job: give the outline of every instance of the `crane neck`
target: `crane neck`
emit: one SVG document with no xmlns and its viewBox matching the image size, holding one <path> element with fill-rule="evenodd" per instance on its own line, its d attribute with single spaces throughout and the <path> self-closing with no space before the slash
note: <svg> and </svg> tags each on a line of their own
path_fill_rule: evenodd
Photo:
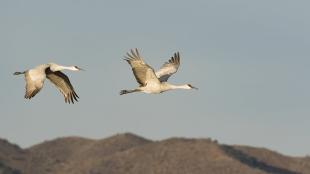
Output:
<svg viewBox="0 0 310 174">
<path fill-rule="evenodd" d="M 172 85 L 174 89 L 190 89 L 187 84 L 183 84 L 185 85 Z"/>
<path fill-rule="evenodd" d="M 59 66 L 64 70 L 70 70 L 75 71 L 77 69 L 73 66 Z"/>
<path fill-rule="evenodd" d="M 187 84 L 181 85 L 175 85 L 167 83 L 165 83 L 165 85 L 167 89 L 167 90 L 172 89 L 191 89 Z"/>
<path fill-rule="evenodd" d="M 57 71 L 66 70 L 76 71 L 77 69 L 73 66 L 65 66 L 53 64 L 52 65 L 51 63 L 50 68 L 53 72 Z"/>
</svg>

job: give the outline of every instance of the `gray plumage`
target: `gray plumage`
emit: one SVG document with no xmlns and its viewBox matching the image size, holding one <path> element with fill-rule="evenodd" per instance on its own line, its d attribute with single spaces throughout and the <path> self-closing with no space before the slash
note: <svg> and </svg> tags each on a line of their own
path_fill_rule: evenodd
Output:
<svg viewBox="0 0 310 174">
<path fill-rule="evenodd" d="M 170 76 L 177 72 L 178 69 L 180 65 L 180 57 L 179 52 L 175 53 L 174 54 L 174 55 L 168 62 L 164 63 L 164 65 L 156 72 L 156 76 L 159 78 L 160 82 L 167 82 Z"/>
<path fill-rule="evenodd" d="M 148 82 L 149 84 L 150 82 L 159 83 L 159 80 L 155 74 L 153 68 L 146 64 L 140 56 L 140 55 L 137 49 L 136 49 L 134 53 L 134 50 L 131 50 L 131 54 L 127 53 L 127 56 L 125 56 L 125 60 L 129 63 L 132 68 L 133 73 L 137 81 L 140 85 L 141 86 L 146 86 Z"/>
</svg>

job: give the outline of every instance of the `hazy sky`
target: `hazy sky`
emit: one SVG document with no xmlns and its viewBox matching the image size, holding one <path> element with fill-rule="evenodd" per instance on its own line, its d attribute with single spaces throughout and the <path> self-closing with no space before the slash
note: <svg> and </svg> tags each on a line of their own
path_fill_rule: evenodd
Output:
<svg viewBox="0 0 310 174">
<path fill-rule="evenodd" d="M 149 1 L 145 0 L 120 1 L 116 0 L 95 0 L 91 1 L 67 0 L 42 1 L 2 0 L 0 3 L 0 57 L 1 61 L 0 68 L 1 89 L 0 94 L 0 136 L 25 147 L 58 137 L 75 135 L 93 138 L 103 138 L 117 133 L 130 132 L 155 140 L 163 139 L 175 136 L 182 137 L 210 137 L 222 143 L 233 144 L 241 144 L 269 148 L 285 154 L 302 156 L 310 153 L 310 78 L 310 20 L 309 1 L 273 0 L 250 1 L 246 0 L 198 0 L 194 1 L 166 0 Z M 135 88 L 137 84 L 128 64 L 122 60 L 126 52 L 137 47 L 147 63 L 157 69 L 177 51 L 181 53 L 181 65 L 178 72 L 169 81 L 176 84 L 190 83 L 198 87 L 199 91 L 171 91 L 158 95 L 150 95 L 138 93 L 119 96 L 120 89 Z M 65 104 L 62 95 L 47 80 L 42 91 L 30 101 L 24 99 L 24 80 L 22 76 L 13 76 L 12 72 L 25 70 L 47 62 L 54 62 L 65 65 L 76 65 L 88 70 L 84 72 L 66 72 L 80 97 L 80 101 L 73 105 Z"/>
</svg>

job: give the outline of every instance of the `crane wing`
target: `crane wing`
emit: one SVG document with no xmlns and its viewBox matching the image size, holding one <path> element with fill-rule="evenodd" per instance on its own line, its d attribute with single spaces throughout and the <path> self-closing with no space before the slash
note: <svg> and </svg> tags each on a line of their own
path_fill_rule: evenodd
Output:
<svg viewBox="0 0 310 174">
<path fill-rule="evenodd" d="M 174 55 L 169 61 L 164 63 L 162 67 L 156 72 L 156 76 L 159 78 L 160 82 L 166 82 L 169 78 L 172 75 L 177 72 L 178 69 L 180 65 L 180 57 L 179 52 L 175 53 L 174 54 Z"/>
<path fill-rule="evenodd" d="M 131 54 L 129 53 L 126 55 L 124 60 L 126 60 L 132 68 L 132 70 L 137 82 L 141 85 L 139 86 L 146 86 L 148 82 L 152 82 L 159 83 L 159 81 L 155 74 L 155 73 L 152 67 L 151 67 L 144 62 L 139 53 L 137 47 L 135 50 L 131 49 Z"/>
<path fill-rule="evenodd" d="M 51 68 L 47 68 L 45 71 L 47 77 L 60 91 L 64 96 L 66 104 L 67 103 L 74 103 L 74 101 L 78 101 L 77 97 L 78 98 L 79 98 L 74 89 L 69 79 L 65 74 L 60 71 L 56 71 L 54 72 L 49 69 Z"/>
<path fill-rule="evenodd" d="M 42 89 L 45 78 L 40 78 L 40 76 L 37 77 L 35 73 L 37 73 L 33 70 L 30 70 L 25 73 L 26 89 L 25 96 L 23 96 L 27 99 L 31 99 L 33 97 Z M 31 71 L 32 73 L 29 72 Z M 32 75 L 33 77 L 30 76 Z M 35 75 L 36 77 L 34 77 Z"/>
</svg>

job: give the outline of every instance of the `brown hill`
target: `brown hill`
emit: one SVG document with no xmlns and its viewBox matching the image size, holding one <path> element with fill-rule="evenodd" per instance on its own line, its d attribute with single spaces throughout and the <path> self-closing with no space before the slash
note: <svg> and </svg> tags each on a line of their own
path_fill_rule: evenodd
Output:
<svg viewBox="0 0 310 174">
<path fill-rule="evenodd" d="M 11 168 L 1 163 L 0 164 L 0 174 L 21 174 L 21 172 L 17 170 Z"/>
<path fill-rule="evenodd" d="M 300 158 L 285 156 L 267 149 L 242 146 L 238 146 L 222 145 L 210 139 L 195 139 L 173 138 L 161 141 L 151 141 L 129 133 L 124 134 L 120 134 L 101 140 L 95 140 L 76 137 L 59 138 L 51 141 L 47 141 L 26 149 L 22 149 L 15 145 L 11 144 L 5 140 L 0 140 L 0 174 L 87 174 L 146 174 L 150 173 L 155 174 L 181 174 L 185 173 L 198 174 L 238 174 L 242 173 L 251 174 L 310 174 L 310 157 Z"/>
<path fill-rule="evenodd" d="M 6 140 L 0 139 L 0 174 L 12 174 L 10 173 L 18 174 L 21 172 L 16 169 L 23 169 L 26 161 L 26 150 L 21 149 L 20 147 L 14 144 L 10 143 Z"/>
</svg>

